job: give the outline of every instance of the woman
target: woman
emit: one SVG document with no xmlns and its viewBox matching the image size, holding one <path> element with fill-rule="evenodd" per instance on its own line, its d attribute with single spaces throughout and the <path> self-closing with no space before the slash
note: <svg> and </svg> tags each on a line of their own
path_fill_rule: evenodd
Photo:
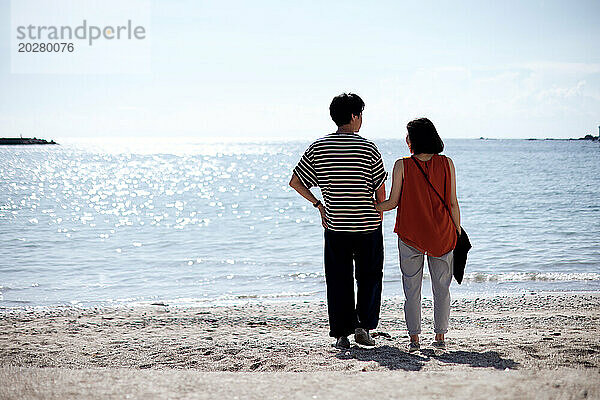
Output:
<svg viewBox="0 0 600 400">
<path fill-rule="evenodd" d="M 410 337 L 409 352 L 420 351 L 419 336 L 421 329 L 421 287 L 425 254 L 427 256 L 434 298 L 434 323 L 435 339 L 432 346 L 440 351 L 446 349 L 444 336 L 447 332 L 450 308 L 450 297 L 449 288 L 453 274 L 453 252 L 460 229 L 460 212 L 456 194 L 455 168 L 451 159 L 438 153 L 443 152 L 444 145 L 431 121 L 426 118 L 419 118 L 408 123 L 406 141 L 412 156 L 397 160 L 394 166 L 390 198 L 376 206 L 378 211 L 387 211 L 398 207 L 395 231 L 398 235 L 399 258 L 406 301 L 404 306 L 405 318 Z M 442 197 L 446 205 L 442 204 Z"/>
</svg>

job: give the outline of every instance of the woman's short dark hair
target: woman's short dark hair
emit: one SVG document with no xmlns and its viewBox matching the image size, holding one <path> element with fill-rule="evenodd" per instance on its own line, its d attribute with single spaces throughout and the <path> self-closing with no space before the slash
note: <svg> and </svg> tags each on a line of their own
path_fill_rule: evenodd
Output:
<svg viewBox="0 0 600 400">
<path fill-rule="evenodd" d="M 444 144 L 435 127 L 429 119 L 425 118 L 420 118 L 409 122 L 407 125 L 408 135 L 411 145 L 411 149 L 414 154 L 426 153 L 427 154 L 437 154 L 442 152 L 444 148 Z"/>
<path fill-rule="evenodd" d="M 365 104 L 359 96 L 353 93 L 343 93 L 335 97 L 334 97 L 330 105 L 330 116 L 337 126 L 341 126 L 350 123 L 352 119 L 352 115 L 360 115 L 364 109 Z"/>
</svg>

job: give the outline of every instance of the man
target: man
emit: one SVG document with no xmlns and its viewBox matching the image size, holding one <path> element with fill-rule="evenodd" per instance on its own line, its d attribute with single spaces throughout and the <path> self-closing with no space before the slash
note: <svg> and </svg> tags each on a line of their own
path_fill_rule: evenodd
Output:
<svg viewBox="0 0 600 400">
<path fill-rule="evenodd" d="M 380 214 L 375 210 L 373 195 L 378 203 L 385 200 L 385 181 L 387 177 L 380 154 L 375 144 L 357 134 L 362 124 L 363 101 L 357 94 L 345 93 L 334 98 L 330 106 L 330 115 L 338 128 L 336 132 L 319 139 L 310 145 L 295 168 L 289 185 L 319 210 L 324 229 L 324 258 L 330 331 L 330 336 L 337 339 L 336 344 L 337 348 L 350 348 L 348 337 L 353 332 L 356 343 L 371 346 L 376 345 L 368 331 L 377 327 L 381 300 L 384 253 Z M 325 204 L 318 200 L 309 189 L 314 186 L 319 186 Z M 355 305 L 354 270 L 356 270 L 357 300 Z"/>
</svg>

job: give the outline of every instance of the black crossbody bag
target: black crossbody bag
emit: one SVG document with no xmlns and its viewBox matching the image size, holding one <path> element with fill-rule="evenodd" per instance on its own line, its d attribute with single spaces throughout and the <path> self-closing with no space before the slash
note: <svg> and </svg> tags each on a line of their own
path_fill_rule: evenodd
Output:
<svg viewBox="0 0 600 400">
<path fill-rule="evenodd" d="M 467 253 L 472 247 L 468 235 L 461 225 L 461 232 L 457 232 L 457 242 L 453 252 L 454 263 L 453 270 L 453 274 L 457 282 L 461 284 L 463 279 L 467 258 Z M 417 161 L 412 155 L 411 157 L 433 190 L 439 198 L 447 211 L 452 221 L 453 221 L 452 214 L 442 197 L 437 191 L 430 181 L 427 175 Z"/>
</svg>

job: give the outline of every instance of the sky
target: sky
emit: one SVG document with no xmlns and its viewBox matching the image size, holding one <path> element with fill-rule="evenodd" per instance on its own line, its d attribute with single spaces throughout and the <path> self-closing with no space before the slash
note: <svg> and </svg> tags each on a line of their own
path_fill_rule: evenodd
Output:
<svg viewBox="0 0 600 400">
<path fill-rule="evenodd" d="M 332 97 L 343 92 L 357 92 L 366 103 L 361 134 L 371 138 L 405 138 L 407 121 L 424 116 L 432 120 L 443 138 L 566 138 L 597 134 L 600 117 L 600 1 L 592 1 L 312 1 L 202 1 L 158 0 L 149 2 L 151 21 L 148 31 L 151 55 L 149 68 L 140 73 L 80 74 L 11 74 L 11 16 L 9 0 L 0 0 L 0 136 L 75 137 L 154 137 L 189 136 L 208 140 L 227 138 L 279 140 L 296 139 L 310 140 L 336 130 L 327 111 Z"/>
</svg>

